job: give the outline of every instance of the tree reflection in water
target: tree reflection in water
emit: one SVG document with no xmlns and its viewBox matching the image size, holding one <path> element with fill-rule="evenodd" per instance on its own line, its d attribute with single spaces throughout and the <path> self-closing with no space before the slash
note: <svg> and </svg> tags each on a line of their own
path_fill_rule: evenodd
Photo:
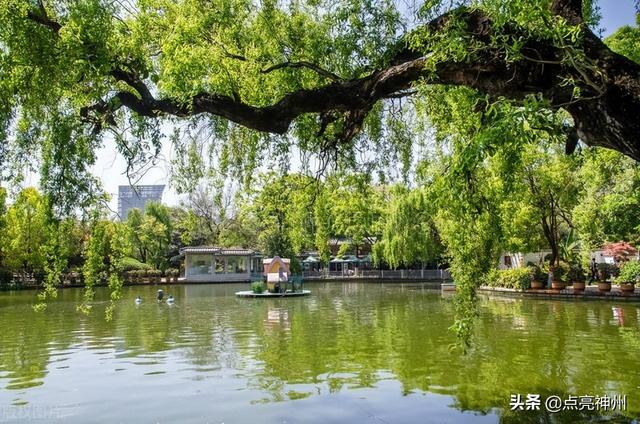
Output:
<svg viewBox="0 0 640 424">
<path fill-rule="evenodd" d="M 628 394 L 627 418 L 640 415 L 640 356 L 640 308 L 634 304 L 602 302 L 581 302 L 498 299 L 482 301 L 471 349 L 464 355 L 451 348 L 456 338 L 448 329 L 454 320 L 451 300 L 419 287 L 370 284 L 310 284 L 313 296 L 302 299 L 236 299 L 233 294 L 239 286 L 175 286 L 163 288 L 178 299 L 174 307 L 147 301 L 136 308 L 134 298 L 152 299 L 156 287 L 127 288 L 111 323 L 103 319 L 108 293 L 100 290 L 91 316 L 75 312 L 81 293 L 75 289 L 64 290 L 44 313 L 34 313 L 30 306 L 35 298 L 34 292 L 0 293 L 3 341 L 0 345 L 0 388 L 27 391 L 40 384 L 46 390 L 48 373 L 55 368 L 74 374 L 73 366 L 64 370 L 64 363 L 81 350 L 101 353 L 104 367 L 117 366 L 116 361 L 165 366 L 179 356 L 182 371 L 191 378 L 230 373 L 243 382 L 250 395 L 249 404 L 288 401 L 364 388 L 379 389 L 388 380 L 399 382 L 403 396 L 422 392 L 445 395 L 453 399 L 452 408 L 484 414 L 498 412 L 503 422 L 572 422 L 595 420 L 600 415 L 576 410 L 551 415 L 543 411 L 522 413 L 508 411 L 510 395 L 536 393 L 546 396 Z"/>
</svg>

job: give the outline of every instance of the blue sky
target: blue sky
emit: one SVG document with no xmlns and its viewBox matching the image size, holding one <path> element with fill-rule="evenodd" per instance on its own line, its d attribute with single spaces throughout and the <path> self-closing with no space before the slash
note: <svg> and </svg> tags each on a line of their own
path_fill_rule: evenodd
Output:
<svg viewBox="0 0 640 424">
<path fill-rule="evenodd" d="M 126 167 L 125 162 L 115 150 L 114 142 L 106 142 L 104 147 L 98 153 L 97 162 L 93 169 L 95 175 L 102 179 L 104 187 L 112 196 L 111 207 L 115 212 L 117 205 L 117 197 L 118 185 L 125 185 L 129 182 L 124 174 Z M 604 29 L 604 36 L 608 36 L 621 26 L 628 25 L 635 25 L 635 9 L 633 0 L 599 0 L 602 11 L 602 20 L 601 25 Z M 140 180 L 139 184 L 169 184 L 169 161 L 173 154 L 172 149 L 169 142 L 165 140 L 158 165 L 153 168 Z M 163 199 L 166 204 L 176 205 L 179 199 L 176 194 L 167 187 Z"/>
<path fill-rule="evenodd" d="M 623 25 L 635 25 L 635 9 L 633 0 L 600 0 L 600 6 L 603 14 L 601 25 L 605 30 L 605 36 L 609 35 Z"/>
</svg>

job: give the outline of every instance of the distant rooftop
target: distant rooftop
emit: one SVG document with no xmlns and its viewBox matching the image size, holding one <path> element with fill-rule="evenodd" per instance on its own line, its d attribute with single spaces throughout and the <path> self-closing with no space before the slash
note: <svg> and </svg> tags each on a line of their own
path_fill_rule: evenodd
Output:
<svg viewBox="0 0 640 424">
<path fill-rule="evenodd" d="M 238 247 L 223 248 L 214 246 L 191 246 L 189 247 L 185 247 L 181 249 L 181 253 L 192 253 L 199 254 L 206 253 L 218 255 L 259 255 L 259 253 L 251 249 L 249 249 Z"/>
<path fill-rule="evenodd" d="M 352 239 L 348 237 L 339 237 L 335 238 L 330 238 L 327 244 L 334 245 L 352 244 Z M 377 241 L 377 237 L 364 237 L 363 242 L 363 244 L 373 244 Z"/>
</svg>

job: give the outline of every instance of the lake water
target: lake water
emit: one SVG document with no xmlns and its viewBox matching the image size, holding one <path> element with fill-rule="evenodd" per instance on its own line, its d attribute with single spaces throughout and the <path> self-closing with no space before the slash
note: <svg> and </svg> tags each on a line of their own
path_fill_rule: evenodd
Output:
<svg viewBox="0 0 640 424">
<path fill-rule="evenodd" d="M 554 394 L 565 400 L 573 396 L 627 396 L 626 412 L 613 415 L 616 422 L 629 422 L 640 415 L 640 305 L 600 301 L 553 301 L 498 299 L 482 299 L 472 346 L 464 356 L 455 346 L 456 338 L 448 329 L 454 321 L 452 300 L 416 284 L 306 283 L 312 293 L 310 297 L 285 299 L 237 299 L 233 294 L 249 285 L 204 285 L 160 286 L 178 299 L 173 306 L 154 302 L 155 287 L 127 287 L 110 323 L 103 318 L 108 296 L 106 289 L 99 289 L 91 315 L 75 312 L 82 293 L 77 289 L 65 289 L 40 313 L 33 312 L 34 291 L 0 292 L 0 423 L 25 421 L 85 423 L 97 422 L 166 423 L 402 423 L 584 422 L 597 419 L 604 412 L 571 410 L 555 414 L 545 409 L 543 400 Z M 511 395 L 540 394 L 543 404 L 539 411 L 510 411 Z M 145 300 L 140 306 L 133 303 L 137 294 Z"/>
</svg>

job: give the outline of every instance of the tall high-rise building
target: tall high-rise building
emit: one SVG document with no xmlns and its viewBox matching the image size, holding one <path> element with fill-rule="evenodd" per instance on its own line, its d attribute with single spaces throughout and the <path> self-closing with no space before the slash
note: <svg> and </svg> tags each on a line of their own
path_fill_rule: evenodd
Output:
<svg viewBox="0 0 640 424">
<path fill-rule="evenodd" d="M 165 185 L 138 185 L 134 187 L 130 186 L 119 186 L 118 201 L 118 213 L 121 220 L 126 220 L 128 214 L 131 209 L 137 208 L 143 211 L 147 203 L 154 201 L 161 202 Z"/>
</svg>

